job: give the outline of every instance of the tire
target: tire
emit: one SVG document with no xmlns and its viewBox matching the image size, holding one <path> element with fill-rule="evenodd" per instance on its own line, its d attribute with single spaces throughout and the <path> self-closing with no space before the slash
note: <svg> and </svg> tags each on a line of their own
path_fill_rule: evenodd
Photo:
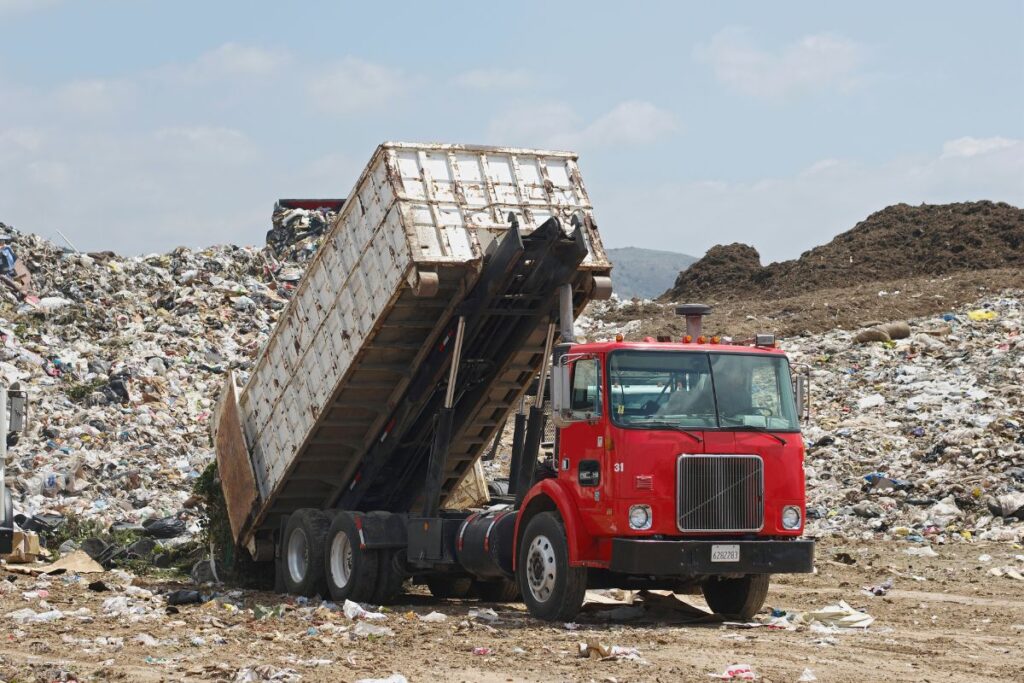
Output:
<svg viewBox="0 0 1024 683">
<path fill-rule="evenodd" d="M 390 549 L 376 551 L 378 562 L 378 571 L 375 590 L 371 599 L 372 603 L 378 605 L 390 604 L 403 592 L 402 588 L 407 577 L 404 566 L 406 553 L 404 548 Z"/>
<path fill-rule="evenodd" d="M 520 541 L 517 559 L 517 578 L 523 602 L 534 617 L 549 621 L 571 621 L 578 613 L 582 605 L 587 585 L 587 567 L 570 567 L 568 548 L 564 526 L 559 516 L 553 512 L 542 512 L 530 520 Z"/>
<path fill-rule="evenodd" d="M 324 543 L 330 523 L 329 518 L 321 511 L 310 509 L 301 509 L 291 514 L 286 525 L 281 547 L 282 551 L 280 568 L 286 593 L 310 597 L 326 593 L 324 577 Z"/>
<path fill-rule="evenodd" d="M 519 589 L 518 584 L 514 581 L 506 579 L 501 579 L 494 581 L 474 581 L 473 590 L 482 602 L 506 603 L 517 601 L 519 596 Z"/>
<path fill-rule="evenodd" d="M 468 597 L 473 586 L 473 580 L 469 578 L 433 577 L 426 580 L 426 584 L 431 593 L 435 598 L 442 599 L 464 599 Z"/>
<path fill-rule="evenodd" d="M 356 523 L 356 516 L 360 514 L 340 510 L 332 520 L 326 535 L 324 546 L 324 575 L 328 593 L 333 601 L 342 603 L 346 600 L 357 602 L 370 602 L 374 595 L 378 581 L 379 561 L 378 552 L 360 548 L 359 532 Z"/>
<path fill-rule="evenodd" d="M 770 574 L 754 574 L 735 579 L 726 579 L 710 578 L 702 585 L 702 591 L 708 605 L 714 613 L 734 619 L 746 621 L 760 611 L 766 599 L 770 581 Z"/>
</svg>

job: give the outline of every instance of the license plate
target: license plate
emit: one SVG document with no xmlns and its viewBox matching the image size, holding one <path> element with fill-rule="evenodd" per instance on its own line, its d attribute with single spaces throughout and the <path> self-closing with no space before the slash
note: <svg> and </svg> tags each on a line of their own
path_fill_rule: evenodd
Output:
<svg viewBox="0 0 1024 683">
<path fill-rule="evenodd" d="M 735 544 L 723 545 L 714 544 L 711 549 L 711 562 L 738 562 L 740 559 L 740 546 Z"/>
</svg>

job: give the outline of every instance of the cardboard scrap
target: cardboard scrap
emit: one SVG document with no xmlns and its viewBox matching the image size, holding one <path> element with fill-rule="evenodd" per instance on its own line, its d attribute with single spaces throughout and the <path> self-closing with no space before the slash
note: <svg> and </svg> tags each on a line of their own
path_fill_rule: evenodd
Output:
<svg viewBox="0 0 1024 683">
<path fill-rule="evenodd" d="M 10 567 L 9 570 L 27 574 L 52 574 L 75 573 L 81 574 L 102 573 L 106 570 L 82 550 L 77 550 L 48 565 L 25 567 Z"/>
<path fill-rule="evenodd" d="M 105 571 L 103 567 L 82 550 L 76 550 L 43 568 L 43 573 L 50 574 L 68 572 L 83 574 L 88 573 L 102 573 Z"/>
<path fill-rule="evenodd" d="M 40 546 L 39 538 L 36 533 L 18 530 L 13 532 L 12 547 L 12 552 L 8 554 L 0 555 L 0 558 L 10 564 L 22 564 L 34 562 L 44 553 Z"/>
</svg>

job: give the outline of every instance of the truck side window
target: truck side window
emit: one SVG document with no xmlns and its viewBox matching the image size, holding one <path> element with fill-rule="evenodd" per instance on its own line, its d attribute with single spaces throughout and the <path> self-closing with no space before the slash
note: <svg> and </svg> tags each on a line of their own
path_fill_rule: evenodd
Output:
<svg viewBox="0 0 1024 683">
<path fill-rule="evenodd" d="M 581 359 L 574 364 L 572 383 L 572 411 L 594 414 L 600 414 L 600 376 L 598 364 L 596 359 Z"/>
</svg>

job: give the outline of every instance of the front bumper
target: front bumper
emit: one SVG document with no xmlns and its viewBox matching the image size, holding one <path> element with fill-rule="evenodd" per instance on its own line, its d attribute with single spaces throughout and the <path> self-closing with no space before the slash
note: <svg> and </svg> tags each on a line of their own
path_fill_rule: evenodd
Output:
<svg viewBox="0 0 1024 683">
<path fill-rule="evenodd" d="M 813 572 L 815 541 L 807 539 L 781 540 L 664 540 L 615 538 L 612 543 L 611 559 L 609 568 L 613 571 L 632 575 L 683 576 L 738 573 L 747 574 L 807 573 Z M 738 546 L 739 554 L 736 561 L 712 561 L 712 546 Z"/>
</svg>

